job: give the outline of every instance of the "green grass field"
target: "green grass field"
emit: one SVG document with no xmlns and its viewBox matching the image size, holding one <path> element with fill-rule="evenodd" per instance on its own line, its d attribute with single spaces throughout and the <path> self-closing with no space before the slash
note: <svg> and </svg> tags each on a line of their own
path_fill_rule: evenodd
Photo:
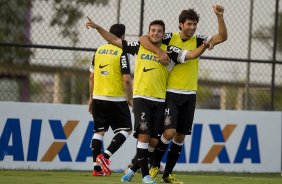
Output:
<svg viewBox="0 0 282 184">
<path fill-rule="evenodd" d="M 7 184 L 43 184 L 47 183 L 54 184 L 104 184 L 120 184 L 120 178 L 122 175 L 122 173 L 114 173 L 108 177 L 93 177 L 90 172 L 80 171 L 46 171 L 24 170 L 0 170 L 0 183 Z M 272 174 L 264 174 L 232 173 L 205 173 L 194 172 L 190 173 L 177 173 L 178 178 L 182 180 L 186 184 L 282 184 L 282 177 L 280 173 Z M 134 184 L 141 183 L 141 175 L 139 172 L 130 183 Z M 157 180 L 159 184 L 161 175 L 159 175 Z"/>
</svg>

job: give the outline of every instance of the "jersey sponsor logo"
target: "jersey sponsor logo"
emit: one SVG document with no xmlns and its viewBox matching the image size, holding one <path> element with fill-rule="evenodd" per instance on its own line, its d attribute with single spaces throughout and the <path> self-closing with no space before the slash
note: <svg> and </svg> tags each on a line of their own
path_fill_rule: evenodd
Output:
<svg viewBox="0 0 282 184">
<path fill-rule="evenodd" d="M 118 51 L 109 49 L 102 49 L 98 51 L 99 54 L 103 54 L 116 55 L 118 54 Z"/>
<path fill-rule="evenodd" d="M 125 68 L 129 67 L 128 66 L 126 61 L 126 57 L 125 56 L 121 56 L 121 59 L 122 69 Z"/>
<path fill-rule="evenodd" d="M 172 33 L 166 33 L 164 36 L 163 40 L 164 40 L 172 38 Z"/>
<path fill-rule="evenodd" d="M 171 51 L 178 53 L 180 53 L 181 49 L 177 47 L 173 46 L 169 46 L 168 50 Z"/>
<path fill-rule="evenodd" d="M 100 63 L 99 68 L 101 69 L 109 65 L 110 64 L 102 65 Z"/>
<path fill-rule="evenodd" d="M 156 58 L 158 57 L 153 55 L 147 54 L 141 54 L 141 59 L 145 60 L 149 60 L 160 63 L 160 60 Z"/>
<path fill-rule="evenodd" d="M 148 71 L 156 69 L 157 68 L 145 68 L 144 66 L 143 71 L 144 72 L 148 72 Z"/>
<path fill-rule="evenodd" d="M 137 41 L 133 41 L 131 42 L 127 42 L 127 45 L 130 46 L 138 46 L 139 44 L 139 42 Z"/>
<path fill-rule="evenodd" d="M 201 39 L 203 42 L 207 40 L 208 38 L 208 36 L 204 35 L 196 35 L 197 40 L 198 39 Z"/>
</svg>

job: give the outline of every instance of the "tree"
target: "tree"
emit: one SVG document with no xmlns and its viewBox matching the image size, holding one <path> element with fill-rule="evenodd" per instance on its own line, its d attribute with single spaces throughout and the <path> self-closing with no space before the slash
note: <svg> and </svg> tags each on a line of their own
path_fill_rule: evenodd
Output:
<svg viewBox="0 0 282 184">
<path fill-rule="evenodd" d="M 26 45 L 31 45 L 31 33 L 30 29 L 33 22 L 44 20 L 41 15 L 32 15 L 32 6 L 36 0 L 26 0 L 22 1 L 16 0 L 0 0 L 0 48 L 0 64 L 7 64 L 0 67 L 9 65 L 9 68 L 13 68 L 13 65 L 30 65 L 29 61 L 33 51 L 30 48 L 14 47 L 9 46 L 9 44 Z M 62 29 L 60 33 L 63 37 L 71 40 L 73 46 L 75 46 L 78 41 L 78 32 L 76 26 L 77 22 L 83 16 L 82 9 L 84 6 L 97 4 L 104 6 L 108 4 L 108 0 L 45 0 L 46 2 L 50 2 L 54 10 L 51 20 L 50 26 L 60 26 Z M 0 73 L 0 78 L 6 78 L 12 82 L 16 81 L 20 87 L 18 92 L 20 97 L 19 101 L 29 101 L 30 92 L 30 88 L 29 74 L 5 73 Z M 7 91 L 14 91 L 14 89 L 10 89 Z"/>
<path fill-rule="evenodd" d="M 103 6 L 107 5 L 109 0 L 75 0 L 71 1 L 67 0 L 52 0 L 52 4 L 54 11 L 55 9 L 53 16 L 52 15 L 52 20 L 50 24 L 52 26 L 59 26 L 63 28 L 61 31 L 61 35 L 65 38 L 67 37 L 71 39 L 73 46 L 79 41 L 78 38 L 78 32 L 77 27 L 76 25 L 78 21 L 83 15 L 81 8 L 82 7 L 84 7 L 88 5 L 95 5 L 93 4 L 99 5 L 103 5 Z M 51 1 L 49 0 L 44 0 L 47 1 Z"/>
</svg>

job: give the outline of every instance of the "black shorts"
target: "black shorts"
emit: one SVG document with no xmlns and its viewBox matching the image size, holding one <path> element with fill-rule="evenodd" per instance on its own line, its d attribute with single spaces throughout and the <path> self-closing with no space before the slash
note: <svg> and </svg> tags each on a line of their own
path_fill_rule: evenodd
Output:
<svg viewBox="0 0 282 184">
<path fill-rule="evenodd" d="M 130 113 L 129 107 L 126 101 L 120 102 L 107 101 L 103 100 L 94 99 L 92 105 L 93 105 L 92 112 L 94 120 L 94 132 L 105 131 L 105 132 L 109 129 L 109 125 L 110 126 L 114 133 L 121 131 L 121 130 L 130 131 L 132 130 L 131 114 Z"/>
<path fill-rule="evenodd" d="M 135 129 L 134 136 L 136 138 L 138 138 L 138 134 L 145 134 L 149 135 L 154 138 L 159 138 L 161 135 L 163 131 L 163 123 L 164 115 L 165 103 L 163 102 L 159 102 L 145 99 L 141 98 L 134 98 L 133 100 L 134 114 L 135 118 L 135 122 L 134 131 Z"/>
<path fill-rule="evenodd" d="M 193 122 L 195 109 L 196 101 L 196 94 L 188 94 L 190 95 L 184 94 L 179 94 L 170 92 L 166 92 L 166 105 L 164 123 L 164 129 L 176 129 L 177 132 L 186 135 L 191 135 L 191 133 Z"/>
</svg>

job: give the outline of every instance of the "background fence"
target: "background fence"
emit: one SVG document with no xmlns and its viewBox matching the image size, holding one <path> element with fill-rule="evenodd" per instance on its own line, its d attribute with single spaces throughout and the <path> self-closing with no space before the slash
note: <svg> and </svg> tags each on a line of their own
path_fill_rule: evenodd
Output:
<svg viewBox="0 0 282 184">
<path fill-rule="evenodd" d="M 87 104 L 88 98 L 88 79 L 89 73 L 88 69 L 95 49 L 100 45 L 106 43 L 95 30 L 86 30 L 85 25 L 88 16 L 108 30 L 113 23 L 123 23 L 127 26 L 126 39 L 130 41 L 137 40 L 140 35 L 147 33 L 149 23 L 155 19 L 163 19 L 166 24 L 166 32 L 178 31 L 178 15 L 184 9 L 193 8 L 201 15 L 196 34 L 212 35 L 217 33 L 217 20 L 212 9 L 212 4 L 219 3 L 225 7 L 225 19 L 229 36 L 227 41 L 217 46 L 211 51 L 206 51 L 201 59 L 199 71 L 199 89 L 197 103 L 198 108 L 222 109 L 273 110 L 282 111 L 282 6 L 279 0 L 223 0 L 219 1 L 211 0 L 80 0 L 0 0 L 0 101 L 41 102 L 52 103 Z"/>
</svg>

